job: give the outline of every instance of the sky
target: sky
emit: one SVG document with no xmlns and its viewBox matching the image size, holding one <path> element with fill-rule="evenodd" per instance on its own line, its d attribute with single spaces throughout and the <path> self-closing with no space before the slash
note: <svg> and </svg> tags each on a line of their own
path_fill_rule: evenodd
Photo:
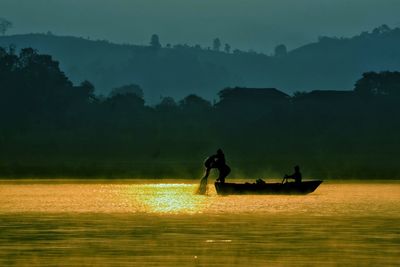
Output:
<svg viewBox="0 0 400 267">
<path fill-rule="evenodd" d="M 14 25 L 8 34 L 32 33 L 45 33 L 49 31 L 58 35 L 69 35 L 95 39 L 107 40 L 118 43 L 148 44 L 152 33 L 158 34 L 163 45 L 168 44 L 186 43 L 192 45 L 199 44 L 205 47 L 211 46 L 214 38 L 219 37 L 223 43 L 228 43 L 234 48 L 245 50 L 251 49 L 268 54 L 272 52 L 274 47 L 279 44 L 285 44 L 289 50 L 310 42 L 316 41 L 319 36 L 328 36 L 349 37 L 385 24 L 391 27 L 400 27 L 400 0 L 0 0 L 0 16 L 12 21 Z"/>
</svg>

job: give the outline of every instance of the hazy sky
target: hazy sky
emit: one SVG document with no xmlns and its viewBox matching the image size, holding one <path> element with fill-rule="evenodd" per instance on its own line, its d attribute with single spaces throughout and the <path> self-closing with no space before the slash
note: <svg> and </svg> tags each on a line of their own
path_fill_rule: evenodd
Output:
<svg viewBox="0 0 400 267">
<path fill-rule="evenodd" d="M 319 35 L 338 36 L 350 36 L 386 23 L 392 27 L 400 26 L 400 0 L 0 0 L 0 16 L 8 19 L 14 23 L 14 27 L 9 33 L 45 32 L 50 31 L 56 34 L 89 37 L 93 39 L 107 39 L 113 42 L 147 44 L 151 34 L 158 33 L 163 44 L 172 43 L 200 44 L 204 46 L 210 46 L 213 38 L 220 37 L 223 43 L 228 42 L 233 48 L 250 49 L 270 53 L 275 45 L 284 43 L 291 49 L 308 42 L 315 41 Z"/>
</svg>

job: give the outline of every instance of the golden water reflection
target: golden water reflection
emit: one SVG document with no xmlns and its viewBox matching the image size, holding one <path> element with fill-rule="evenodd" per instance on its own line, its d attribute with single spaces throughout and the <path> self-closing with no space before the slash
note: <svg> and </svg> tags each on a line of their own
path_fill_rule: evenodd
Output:
<svg viewBox="0 0 400 267">
<path fill-rule="evenodd" d="M 391 266 L 397 266 L 400 261 L 399 247 L 400 195 L 400 182 L 325 183 L 314 193 L 304 196 L 218 196 L 211 184 L 208 196 L 194 195 L 198 182 L 164 181 L 119 181 L 105 182 L 93 181 L 87 182 L 53 181 L 49 182 L 25 181 L 0 181 L 0 266 L 208 266 Z"/>
<path fill-rule="evenodd" d="M 169 213 L 200 213 L 206 207 L 206 197 L 197 195 L 193 193 L 197 187 L 192 184 L 145 184 L 143 185 L 135 185 L 127 188 L 127 196 L 141 206 L 144 212 Z"/>
<path fill-rule="evenodd" d="M 121 213 L 191 214 L 199 213 L 206 214 L 279 214 L 287 216 L 337 216 L 341 215 L 374 216 L 380 216 L 384 214 L 393 214 L 400 206 L 400 183 L 365 183 L 361 184 L 345 183 L 325 183 L 313 193 L 305 196 L 276 196 L 272 195 L 246 196 L 218 196 L 213 185 L 209 185 L 210 192 L 208 196 L 194 194 L 199 184 L 196 182 L 182 182 L 174 181 L 170 182 L 150 181 L 140 182 L 136 181 L 112 182 L 68 182 L 62 181 L 58 183 L 30 182 L 4 182 L 0 183 L 0 213 L 38 212 L 53 213 Z"/>
</svg>

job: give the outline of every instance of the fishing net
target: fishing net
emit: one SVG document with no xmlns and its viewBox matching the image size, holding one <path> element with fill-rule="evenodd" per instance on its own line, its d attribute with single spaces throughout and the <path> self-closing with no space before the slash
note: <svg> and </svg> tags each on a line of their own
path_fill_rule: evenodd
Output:
<svg viewBox="0 0 400 267">
<path fill-rule="evenodd" d="M 198 190 L 197 188 L 196 194 L 200 194 L 203 195 L 207 194 L 208 188 L 208 177 L 206 176 L 204 177 L 200 180 L 200 184 Z"/>
</svg>

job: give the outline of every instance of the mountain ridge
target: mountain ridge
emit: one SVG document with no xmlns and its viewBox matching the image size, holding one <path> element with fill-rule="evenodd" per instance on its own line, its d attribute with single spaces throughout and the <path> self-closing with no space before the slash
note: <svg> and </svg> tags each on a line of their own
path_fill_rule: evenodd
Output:
<svg viewBox="0 0 400 267">
<path fill-rule="evenodd" d="M 365 32 L 349 38 L 320 37 L 317 42 L 307 44 L 287 52 L 283 55 L 266 55 L 252 51 L 248 52 L 237 50 L 228 53 L 198 46 L 180 45 L 157 47 L 126 44 L 117 44 L 102 40 L 93 40 L 71 36 L 59 36 L 51 34 L 23 34 L 0 37 L 0 46 L 5 47 L 15 45 L 17 49 L 32 47 L 42 53 L 50 54 L 59 61 L 62 69 L 76 85 L 87 79 L 95 85 L 97 94 L 108 94 L 114 88 L 129 84 L 139 84 L 143 89 L 146 100 L 151 103 L 156 103 L 163 97 L 170 96 L 178 99 L 193 93 L 210 100 L 216 97 L 217 92 L 226 87 L 238 86 L 249 87 L 272 87 L 277 88 L 289 94 L 299 91 L 326 90 L 352 90 L 355 81 L 365 72 L 370 71 L 400 70 L 400 29 L 383 25 L 370 32 Z"/>
</svg>

